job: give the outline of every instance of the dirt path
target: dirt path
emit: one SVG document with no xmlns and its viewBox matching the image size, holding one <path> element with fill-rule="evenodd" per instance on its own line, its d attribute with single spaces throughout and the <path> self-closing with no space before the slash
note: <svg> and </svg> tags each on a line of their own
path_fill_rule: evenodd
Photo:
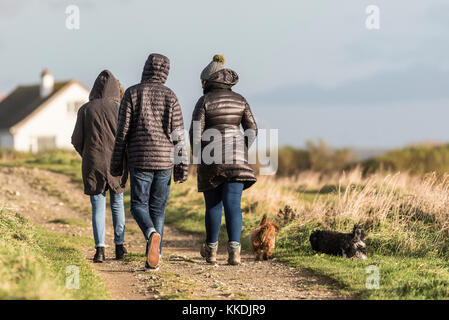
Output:
<svg viewBox="0 0 449 320">
<path fill-rule="evenodd" d="M 264 262 L 255 262 L 252 253 L 242 252 L 242 265 L 235 267 L 226 265 L 226 252 L 221 248 L 217 267 L 207 264 L 199 255 L 200 240 L 197 236 L 181 233 L 166 225 L 164 236 L 164 246 L 161 266 L 158 272 L 146 272 L 143 267 L 144 261 L 145 242 L 135 222 L 127 213 L 125 242 L 130 255 L 125 262 L 113 260 L 114 250 L 111 216 L 108 208 L 107 215 L 107 246 L 106 250 L 107 262 L 100 264 L 92 264 L 107 287 L 113 299 L 302 299 L 343 299 L 332 287 L 332 283 L 328 280 L 313 276 L 308 272 L 294 269 L 276 261 Z M 0 168 L 0 202 L 37 223 L 53 231 L 91 238 L 92 234 L 89 198 L 84 195 L 80 187 L 72 183 L 68 177 L 43 170 L 22 168 Z M 92 246 L 79 248 L 90 262 L 95 250 L 92 239 Z"/>
</svg>

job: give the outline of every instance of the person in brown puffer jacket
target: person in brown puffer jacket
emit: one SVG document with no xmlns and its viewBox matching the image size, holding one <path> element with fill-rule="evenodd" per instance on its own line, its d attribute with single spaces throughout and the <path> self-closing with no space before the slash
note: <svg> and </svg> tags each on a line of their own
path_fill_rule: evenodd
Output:
<svg viewBox="0 0 449 320">
<path fill-rule="evenodd" d="M 141 83 L 128 88 L 125 92 L 120 108 L 115 144 L 111 162 L 111 174 L 115 176 L 121 175 L 123 171 L 123 165 L 127 152 L 130 171 L 131 195 L 131 213 L 142 231 L 147 242 L 147 255 L 146 268 L 156 270 L 158 266 L 162 243 L 165 214 L 165 208 L 169 197 L 172 169 L 175 183 L 182 183 L 187 179 L 188 171 L 188 158 L 184 138 L 184 127 L 181 109 L 176 96 L 173 91 L 164 85 L 168 77 L 170 62 L 168 58 L 159 54 L 151 54 L 146 61 L 142 75 Z"/>
<path fill-rule="evenodd" d="M 190 141 L 194 156 L 201 159 L 198 165 L 198 191 L 204 193 L 206 211 L 205 215 L 206 235 L 206 241 L 201 248 L 201 254 L 210 263 L 215 263 L 218 244 L 218 235 L 221 224 L 222 210 L 224 206 L 228 239 L 228 250 L 229 254 L 228 263 L 232 265 L 240 264 L 240 238 L 242 226 L 241 199 L 242 191 L 253 185 L 256 181 L 256 177 L 252 168 L 248 163 L 248 148 L 254 141 L 257 135 L 257 126 L 249 105 L 243 96 L 231 90 L 238 81 L 238 74 L 232 70 L 224 68 L 224 57 L 220 55 L 215 55 L 212 62 L 203 70 L 201 77 L 204 94 L 198 101 L 193 112 L 192 123 L 190 129 Z M 245 131 L 245 135 L 241 132 L 240 125 Z"/>
<path fill-rule="evenodd" d="M 71 138 L 73 146 L 82 158 L 82 174 L 85 194 L 90 195 L 92 207 L 92 220 L 96 251 L 93 262 L 103 262 L 105 258 L 104 252 L 105 244 L 105 226 L 106 190 L 110 191 L 111 208 L 112 212 L 114 229 L 114 241 L 116 245 L 116 259 L 122 259 L 126 253 L 124 245 L 125 221 L 123 199 L 123 193 L 126 189 L 127 176 L 127 170 L 114 178 L 109 172 L 110 161 L 114 142 L 121 97 L 121 85 L 109 70 L 104 70 L 98 76 L 90 93 L 89 102 L 83 105 L 78 111 L 76 124 Z M 126 168 L 126 162 L 122 165 Z"/>
</svg>

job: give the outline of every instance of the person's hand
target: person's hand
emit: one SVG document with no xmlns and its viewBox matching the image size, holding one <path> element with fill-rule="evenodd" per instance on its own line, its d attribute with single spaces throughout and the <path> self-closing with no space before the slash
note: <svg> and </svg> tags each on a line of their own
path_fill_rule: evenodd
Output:
<svg viewBox="0 0 449 320">
<path fill-rule="evenodd" d="M 179 181 L 175 181 L 175 184 L 181 184 L 183 182 Z"/>
</svg>

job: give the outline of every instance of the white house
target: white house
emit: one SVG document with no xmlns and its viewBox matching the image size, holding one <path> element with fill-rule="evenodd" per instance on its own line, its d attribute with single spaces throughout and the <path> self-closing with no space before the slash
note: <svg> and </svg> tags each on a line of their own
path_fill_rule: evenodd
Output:
<svg viewBox="0 0 449 320">
<path fill-rule="evenodd" d="M 77 80 L 62 82 L 55 82 L 53 76 L 48 70 L 43 70 L 41 77 L 41 83 L 36 85 L 20 86 L 0 102 L 0 148 L 10 148 L 21 151 L 37 151 L 50 148 L 72 148 L 71 141 L 71 135 L 74 128 L 79 107 L 88 101 L 89 90 Z"/>
</svg>

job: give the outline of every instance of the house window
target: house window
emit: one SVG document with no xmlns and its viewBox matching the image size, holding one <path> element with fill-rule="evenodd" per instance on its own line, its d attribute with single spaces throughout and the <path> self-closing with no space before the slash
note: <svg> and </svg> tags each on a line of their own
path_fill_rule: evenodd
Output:
<svg viewBox="0 0 449 320">
<path fill-rule="evenodd" d="M 83 101 L 71 101 L 67 103 L 67 111 L 69 115 L 76 115 L 79 109 L 84 103 Z"/>
<path fill-rule="evenodd" d="M 39 151 L 47 149 L 55 149 L 56 147 L 56 136 L 39 136 L 41 137 L 37 137 L 37 145 L 38 151 Z"/>
</svg>

